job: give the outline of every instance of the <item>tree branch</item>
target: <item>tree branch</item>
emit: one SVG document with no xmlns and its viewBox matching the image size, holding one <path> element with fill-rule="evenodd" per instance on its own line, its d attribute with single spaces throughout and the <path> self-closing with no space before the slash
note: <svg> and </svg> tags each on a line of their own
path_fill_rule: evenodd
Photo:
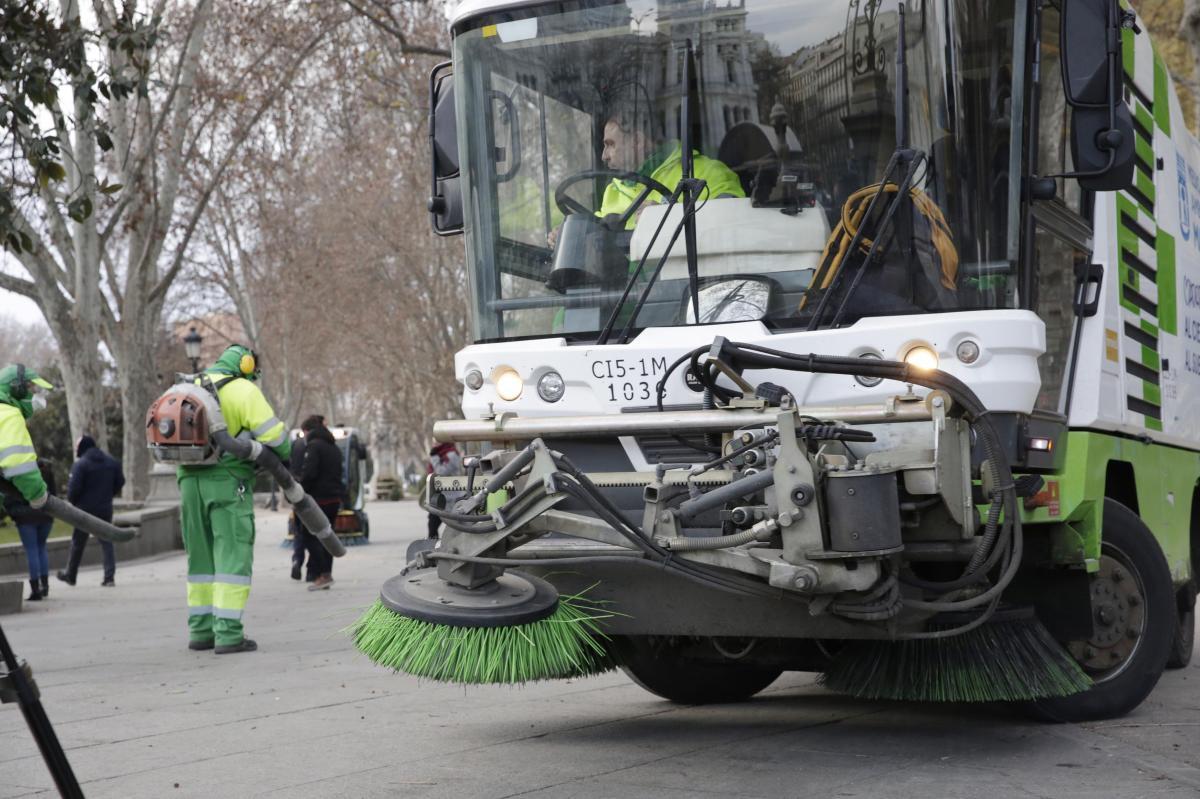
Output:
<svg viewBox="0 0 1200 799">
<path fill-rule="evenodd" d="M 401 53 L 411 55 L 424 55 L 449 58 L 450 54 L 449 49 L 431 46 L 410 44 L 405 33 L 399 26 L 398 22 L 388 9 L 383 8 L 382 12 L 388 16 L 386 20 L 376 15 L 366 8 L 362 3 L 355 0 L 344 0 L 348 6 L 379 29 L 397 39 L 401 46 Z M 373 5 L 380 6 L 379 2 Z"/>
<path fill-rule="evenodd" d="M 15 276 L 0 272 L 0 288 L 36 301 L 38 300 L 38 296 L 35 283 Z"/>
<path fill-rule="evenodd" d="M 212 195 L 232 161 L 261 118 L 278 98 L 278 93 L 269 91 L 251 118 L 234 137 L 209 182 L 199 195 L 185 228 L 184 233 L 176 248 L 173 260 L 167 271 L 151 291 L 146 303 L 153 303 L 164 295 L 181 270 L 187 248 Z M 312 53 L 328 33 L 328 29 L 322 29 L 302 48 L 280 80 L 280 87 L 288 85 L 301 65 Z"/>
</svg>

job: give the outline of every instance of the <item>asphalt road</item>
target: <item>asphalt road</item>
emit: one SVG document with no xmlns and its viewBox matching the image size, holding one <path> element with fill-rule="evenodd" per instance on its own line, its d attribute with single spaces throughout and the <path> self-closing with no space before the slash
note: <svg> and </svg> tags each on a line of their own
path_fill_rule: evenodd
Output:
<svg viewBox="0 0 1200 799">
<path fill-rule="evenodd" d="M 358 654 L 339 631 L 373 600 L 382 580 L 398 569 L 407 541 L 424 530 L 424 517 L 412 503 L 370 505 L 374 542 L 337 561 L 332 591 L 310 594 L 287 576 L 289 552 L 278 547 L 284 526 L 282 514 L 261 514 L 247 629 L 262 647 L 258 653 L 224 657 L 186 651 L 183 555 L 119 566 L 116 589 L 101 588 L 99 571 L 84 571 L 75 589 L 56 582 L 49 600 L 0 619 L 14 647 L 34 668 L 46 708 L 88 797 L 225 797 L 266 796 L 487 798 L 880 797 L 1200 797 L 1200 674 L 1195 667 L 1167 674 L 1147 703 L 1125 719 L 1076 726 L 1035 724 L 1004 707 L 928 706 L 848 700 L 814 685 L 811 674 L 787 674 L 749 704 L 678 708 L 644 692 L 620 675 L 516 688 L 463 688 L 424 683 L 379 669 Z M 0 706 L 0 798 L 53 794 L 53 784 L 15 704 Z"/>
</svg>

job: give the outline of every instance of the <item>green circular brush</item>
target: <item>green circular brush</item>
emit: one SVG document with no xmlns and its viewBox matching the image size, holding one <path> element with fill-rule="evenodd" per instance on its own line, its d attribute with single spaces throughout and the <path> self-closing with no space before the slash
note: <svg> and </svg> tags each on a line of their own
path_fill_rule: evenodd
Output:
<svg viewBox="0 0 1200 799">
<path fill-rule="evenodd" d="M 518 683 L 598 674 L 616 667 L 601 640 L 607 639 L 598 622 L 613 615 L 581 595 L 560 596 L 551 584 L 539 578 L 511 570 L 483 586 L 469 590 L 440 581 L 434 568 L 413 570 L 387 580 L 378 601 L 348 630 L 357 648 L 381 666 L 438 681 L 467 684 Z"/>
</svg>

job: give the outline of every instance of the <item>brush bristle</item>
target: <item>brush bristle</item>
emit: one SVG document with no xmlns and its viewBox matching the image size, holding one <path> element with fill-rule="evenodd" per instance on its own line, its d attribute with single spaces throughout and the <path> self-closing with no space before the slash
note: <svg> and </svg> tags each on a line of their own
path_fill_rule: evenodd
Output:
<svg viewBox="0 0 1200 799">
<path fill-rule="evenodd" d="M 861 698 L 940 702 L 1022 701 L 1071 695 L 1087 690 L 1093 683 L 1080 666 L 1036 619 L 1028 619 L 988 623 L 962 635 L 936 640 L 849 642 L 818 681 L 832 690 Z"/>
<path fill-rule="evenodd" d="M 508 627 L 475 628 L 441 625 L 402 616 L 378 600 L 348 631 L 358 649 L 379 665 L 436 681 L 465 684 L 518 684 L 541 680 L 570 678 L 602 673 L 616 667 L 601 641 L 607 639 L 598 622 L 613 615 L 581 597 L 561 597 L 553 615 L 536 622 Z"/>
</svg>

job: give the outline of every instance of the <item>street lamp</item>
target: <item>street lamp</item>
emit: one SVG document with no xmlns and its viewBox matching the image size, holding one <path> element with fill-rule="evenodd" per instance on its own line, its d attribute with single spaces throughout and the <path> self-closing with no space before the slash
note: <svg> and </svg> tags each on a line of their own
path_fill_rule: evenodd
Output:
<svg viewBox="0 0 1200 799">
<path fill-rule="evenodd" d="M 199 370 L 199 363 L 201 347 L 203 338 L 198 332 L 196 327 L 192 326 L 187 334 L 182 338 L 186 355 L 191 362 L 192 373 L 197 373 Z"/>
</svg>

